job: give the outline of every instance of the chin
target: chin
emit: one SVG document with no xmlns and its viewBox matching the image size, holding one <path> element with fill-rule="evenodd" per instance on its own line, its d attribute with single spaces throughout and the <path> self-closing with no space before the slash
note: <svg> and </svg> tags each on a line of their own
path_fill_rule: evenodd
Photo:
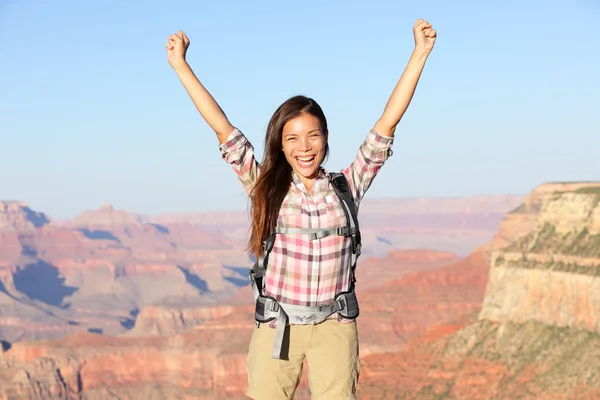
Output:
<svg viewBox="0 0 600 400">
<path fill-rule="evenodd" d="M 296 169 L 295 172 L 297 175 L 302 177 L 306 179 L 310 179 L 315 178 L 319 175 L 318 174 L 319 169 L 317 168 L 316 170 L 310 171 Z"/>
<path fill-rule="evenodd" d="M 318 177 L 319 169 L 317 169 L 315 170 L 309 174 L 304 176 L 309 179 L 314 179 Z"/>
</svg>

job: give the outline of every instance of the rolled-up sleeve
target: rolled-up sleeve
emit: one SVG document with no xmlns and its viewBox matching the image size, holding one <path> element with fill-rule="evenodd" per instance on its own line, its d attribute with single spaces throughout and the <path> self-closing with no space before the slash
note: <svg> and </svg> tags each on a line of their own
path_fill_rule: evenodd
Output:
<svg viewBox="0 0 600 400">
<path fill-rule="evenodd" d="M 364 153 L 362 158 L 367 166 L 382 165 L 393 153 L 391 148 L 393 144 L 393 137 L 386 137 L 372 130 L 368 134 L 363 145 L 361 146 L 360 150 Z"/>
<path fill-rule="evenodd" d="M 359 149 L 356 158 L 346 170 L 342 171 L 347 177 L 355 197 L 356 203 L 360 202 L 371 185 L 373 180 L 387 159 L 392 156 L 393 152 L 391 148 L 392 147 L 394 138 L 382 135 L 371 129 Z"/>
<path fill-rule="evenodd" d="M 245 135 L 236 127 L 224 143 L 220 144 L 219 148 L 223 159 L 229 164 L 237 175 L 246 193 L 250 191 L 255 182 L 259 172 L 259 166 L 254 155 L 254 148 Z"/>
</svg>

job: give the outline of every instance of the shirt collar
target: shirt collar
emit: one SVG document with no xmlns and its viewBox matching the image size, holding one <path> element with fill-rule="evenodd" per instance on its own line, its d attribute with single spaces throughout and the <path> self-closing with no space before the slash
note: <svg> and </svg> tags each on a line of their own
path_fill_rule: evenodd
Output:
<svg viewBox="0 0 600 400">
<path fill-rule="evenodd" d="M 324 181 L 328 181 L 329 173 L 325 168 L 321 167 L 320 166 L 318 175 L 313 185 L 313 194 L 323 190 L 322 185 Z M 304 185 L 300 179 L 294 171 L 292 171 L 292 181 L 297 188 L 304 193 L 308 195 L 308 193 Z"/>
</svg>

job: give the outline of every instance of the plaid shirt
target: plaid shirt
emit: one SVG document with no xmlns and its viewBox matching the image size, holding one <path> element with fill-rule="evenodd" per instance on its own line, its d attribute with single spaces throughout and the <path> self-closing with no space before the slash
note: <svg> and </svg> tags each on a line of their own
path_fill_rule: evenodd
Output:
<svg viewBox="0 0 600 400">
<path fill-rule="evenodd" d="M 348 290 L 352 254 L 350 238 L 334 235 L 312 241 L 305 235 L 277 234 L 268 261 L 266 275 L 265 295 L 271 296 L 279 302 L 296 305 L 313 306 L 331 303 L 337 293 Z M 278 226 L 292 228 L 321 228 L 346 226 L 346 218 L 341 203 L 328 179 L 328 172 L 322 168 L 313 186 L 313 195 L 309 195 L 300 179 L 293 172 L 293 180 L 288 193 L 283 201 L 277 221 Z M 371 130 L 360 148 L 354 161 L 342 172 L 346 176 L 357 207 L 381 167 L 391 154 L 392 138 L 382 136 Z M 237 127 L 220 147 L 223 159 L 233 167 L 244 189 L 248 194 L 260 171 L 260 165 L 255 159 L 253 146 Z"/>
</svg>

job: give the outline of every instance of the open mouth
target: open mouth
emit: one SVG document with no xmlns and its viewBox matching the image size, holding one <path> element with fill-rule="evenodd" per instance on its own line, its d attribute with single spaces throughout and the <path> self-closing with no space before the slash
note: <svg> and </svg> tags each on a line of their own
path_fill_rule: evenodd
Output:
<svg viewBox="0 0 600 400">
<path fill-rule="evenodd" d="M 299 166 L 304 167 L 311 167 L 314 163 L 315 159 L 315 155 L 310 156 L 296 157 L 297 163 L 298 161 Z"/>
</svg>

